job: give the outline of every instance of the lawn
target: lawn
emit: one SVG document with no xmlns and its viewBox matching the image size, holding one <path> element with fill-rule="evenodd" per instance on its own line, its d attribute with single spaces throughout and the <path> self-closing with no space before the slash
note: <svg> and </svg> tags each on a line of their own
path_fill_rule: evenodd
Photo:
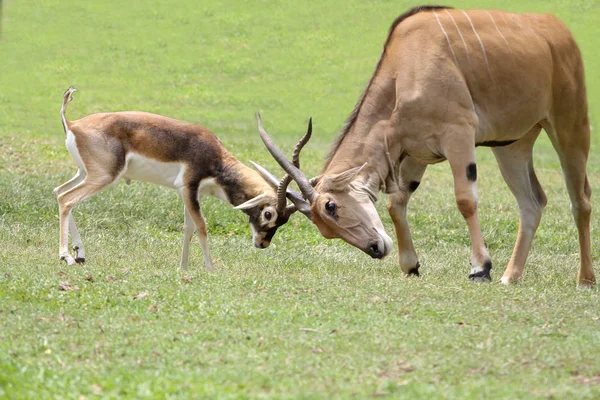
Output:
<svg viewBox="0 0 600 400">
<path fill-rule="evenodd" d="M 3 1 L 0 54 L 0 399 L 173 398 L 437 398 L 460 399 L 503 398 L 600 398 L 600 295 L 598 289 L 576 289 L 575 280 L 579 261 L 577 235 L 557 158 L 545 135 L 536 144 L 535 165 L 549 201 L 528 260 L 522 284 L 507 287 L 497 283 L 512 251 L 518 224 L 517 207 L 488 148 L 477 149 L 481 226 L 494 264 L 492 285 L 468 282 L 470 246 L 466 225 L 455 205 L 449 166 L 446 162 L 429 168 L 409 207 L 409 218 L 421 264 L 421 278 L 406 278 L 399 270 L 396 251 L 378 262 L 343 242 L 325 240 L 307 219 L 297 214 L 277 233 L 270 249 L 253 249 L 245 215 L 214 199 L 202 199 L 216 272 L 206 273 L 196 238 L 187 272 L 179 271 L 184 206 L 173 191 L 139 182 L 117 185 L 80 205 L 74 212 L 87 252 L 87 264 L 67 267 L 58 260 L 58 208 L 52 189 L 73 176 L 76 169 L 64 147 L 64 135 L 58 114 L 64 90 L 71 84 L 79 89 L 67 112 L 71 120 L 94 112 L 138 109 L 195 122 L 210 128 L 243 163 L 254 160 L 276 171 L 276 165 L 259 140 L 253 113 L 261 111 L 266 128 L 288 154 L 312 116 L 315 134 L 303 152 L 303 168 L 310 176 L 319 172 L 328 148 L 372 74 L 391 21 L 416 3 L 401 1 L 340 1 L 294 3 L 279 1 L 78 1 L 45 0 L 41 2 Z M 588 168 L 592 188 L 600 191 L 600 71 L 599 39 L 600 7 L 596 0 L 494 1 L 455 1 L 453 7 L 481 7 L 555 13 L 571 28 L 584 54 L 593 138 Z M 599 222 L 596 211 L 591 222 L 594 265 L 600 264 Z M 378 206 L 388 234 L 394 235 L 383 197 Z M 592 207 L 600 210 L 597 194 Z"/>
</svg>

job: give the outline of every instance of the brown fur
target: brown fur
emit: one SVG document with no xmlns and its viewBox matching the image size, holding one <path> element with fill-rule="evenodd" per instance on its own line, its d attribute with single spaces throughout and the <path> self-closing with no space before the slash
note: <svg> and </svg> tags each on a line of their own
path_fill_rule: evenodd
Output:
<svg viewBox="0 0 600 400">
<path fill-rule="evenodd" d="M 250 222 L 254 229 L 255 247 L 267 248 L 277 228 L 288 221 L 290 214 L 276 215 L 277 196 L 273 187 L 256 172 L 241 163 L 228 151 L 214 134 L 202 126 L 154 114 L 135 111 L 93 114 L 74 121 L 68 121 L 64 115 L 67 103 L 72 99 L 73 87 L 65 93 L 61 115 L 66 134 L 72 131 L 77 151 L 83 163 L 77 175 L 71 180 L 55 189 L 60 209 L 60 257 L 69 263 L 84 261 L 83 248 L 71 211 L 76 204 L 114 183 L 121 177 L 127 177 L 127 156 L 132 153 L 161 163 L 164 168 L 174 163 L 184 165 L 182 186 L 177 188 L 185 204 L 185 236 L 181 267 L 187 268 L 188 246 L 195 228 L 199 232 L 206 268 L 213 269 L 208 249 L 206 226 L 200 210 L 198 198 L 201 183 L 212 177 L 233 206 L 240 206 L 250 218 Z M 70 229 L 77 254 L 74 260 L 67 251 L 67 234 Z M 278 218 L 271 220 L 263 220 L 267 209 Z"/>
</svg>

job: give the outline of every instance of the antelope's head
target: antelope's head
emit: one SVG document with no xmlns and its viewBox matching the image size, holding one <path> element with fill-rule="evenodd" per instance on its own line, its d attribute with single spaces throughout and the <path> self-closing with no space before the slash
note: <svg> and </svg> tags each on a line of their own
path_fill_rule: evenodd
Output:
<svg viewBox="0 0 600 400">
<path fill-rule="evenodd" d="M 304 212 L 318 228 L 322 235 L 327 238 L 339 238 L 356 247 L 374 258 L 382 258 L 389 254 L 393 245 L 391 238 L 386 234 L 381 220 L 374 205 L 375 195 L 369 188 L 366 175 L 361 173 L 365 169 L 365 165 L 349 169 L 343 172 L 334 174 L 326 174 L 309 180 L 300 170 L 297 162 L 290 162 L 277 147 L 264 129 L 259 115 L 257 113 L 258 127 L 262 140 L 269 151 L 282 168 L 291 176 L 298 185 L 304 198 L 310 205 L 308 213 Z"/>
</svg>

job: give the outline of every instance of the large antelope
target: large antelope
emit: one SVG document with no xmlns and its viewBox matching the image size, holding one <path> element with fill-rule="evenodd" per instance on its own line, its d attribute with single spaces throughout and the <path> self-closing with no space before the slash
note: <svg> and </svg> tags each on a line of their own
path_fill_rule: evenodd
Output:
<svg viewBox="0 0 600 400">
<path fill-rule="evenodd" d="M 472 246 L 470 279 L 490 280 L 491 261 L 481 233 L 477 207 L 475 147 L 491 146 L 503 176 L 519 205 L 520 223 L 515 246 L 501 281 L 507 283 L 521 280 L 525 263 L 547 199 L 533 169 L 532 148 L 542 128 L 546 131 L 559 157 L 571 203 L 571 209 L 579 235 L 580 254 L 579 285 L 595 284 L 590 245 L 591 190 L 586 173 L 590 136 L 583 64 L 578 46 L 566 26 L 553 15 L 516 14 L 500 11 L 472 10 L 464 11 L 435 6 L 413 8 L 396 19 L 391 27 L 375 72 L 334 144 L 319 178 L 311 182 L 280 153 L 260 125 L 261 136 L 278 163 L 295 179 L 312 208 L 312 220 L 326 238 L 341 238 L 375 258 L 383 258 L 391 251 L 392 241 L 385 231 L 374 205 L 379 191 L 389 192 L 388 209 L 394 224 L 398 243 L 400 268 L 407 274 L 419 275 L 419 264 L 407 222 L 407 202 L 418 187 L 427 165 L 447 160 L 452 171 L 457 205 L 467 224 Z"/>
<path fill-rule="evenodd" d="M 142 180 L 176 189 L 184 202 L 184 239 L 180 266 L 184 269 L 188 266 L 189 245 L 195 229 L 198 231 L 205 265 L 208 270 L 213 269 L 208 247 L 206 226 L 200 209 L 199 196 L 209 194 L 228 202 L 248 215 L 255 247 L 266 249 L 279 226 L 283 225 L 297 209 L 295 205 L 287 205 L 287 196 L 294 203 L 299 205 L 301 212 L 310 212 L 299 194 L 287 189 L 290 179 L 286 177 L 279 182 L 273 176 L 267 181 L 255 171 L 241 163 L 227 151 L 217 137 L 204 127 L 158 115 L 138 111 L 93 114 L 74 121 L 67 120 L 65 116 L 66 107 L 76 89 L 71 86 L 64 94 L 60 115 L 66 136 L 66 147 L 79 168 L 77 174 L 70 180 L 54 189 L 60 208 L 60 240 L 59 257 L 68 264 L 83 263 L 85 259 L 85 251 L 72 214 L 72 209 L 79 203 L 120 180 Z M 307 134 L 299 143 L 294 154 L 295 158 L 310 136 L 310 126 Z M 70 254 L 68 248 L 68 233 L 71 234 L 75 258 Z"/>
</svg>

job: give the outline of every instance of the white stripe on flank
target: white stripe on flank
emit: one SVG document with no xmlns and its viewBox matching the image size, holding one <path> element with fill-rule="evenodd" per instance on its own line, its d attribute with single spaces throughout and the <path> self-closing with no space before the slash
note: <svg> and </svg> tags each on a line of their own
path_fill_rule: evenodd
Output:
<svg viewBox="0 0 600 400">
<path fill-rule="evenodd" d="M 469 52 L 467 44 L 456 22 L 448 10 L 446 9 L 445 11 L 449 17 L 450 17 L 454 24 L 462 41 L 464 45 L 468 61 L 469 61 L 470 64 Z"/>
<path fill-rule="evenodd" d="M 514 57 L 512 49 L 509 44 L 507 40 L 503 34 L 500 30 L 495 21 L 492 15 L 487 11 L 485 11 L 489 16 L 493 23 L 497 31 L 502 38 L 509 50 L 513 56 L 513 61 L 514 59 Z"/>
<path fill-rule="evenodd" d="M 488 60 L 484 45 L 473 24 L 470 18 L 466 12 L 462 10 L 462 12 L 466 17 L 469 21 L 473 30 L 473 31 L 480 43 L 480 44 L 485 60 L 488 71 L 491 76 L 491 71 L 490 69 Z"/>
<path fill-rule="evenodd" d="M 459 64 L 455 53 L 452 47 L 449 37 L 444 28 L 436 12 L 434 10 L 433 12 L 440 27 L 445 36 L 446 36 L 447 42 L 452 53 L 456 64 L 458 66 Z"/>
</svg>

